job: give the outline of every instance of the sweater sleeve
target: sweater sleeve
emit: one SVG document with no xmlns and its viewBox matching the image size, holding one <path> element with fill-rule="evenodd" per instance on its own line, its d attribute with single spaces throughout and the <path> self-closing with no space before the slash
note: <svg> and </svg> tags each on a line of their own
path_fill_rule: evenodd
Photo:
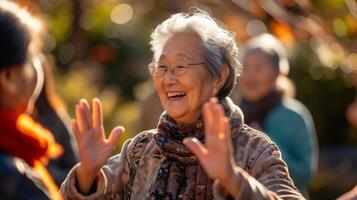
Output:
<svg viewBox="0 0 357 200">
<path fill-rule="evenodd" d="M 123 146 L 121 153 L 117 155 L 110 158 L 105 166 L 100 170 L 92 187 L 90 195 L 84 195 L 78 190 L 77 183 L 76 173 L 77 165 L 70 171 L 67 177 L 63 183 L 60 190 L 65 200 L 81 200 L 88 199 L 86 200 L 105 199 L 117 199 L 119 200 L 124 199 L 124 195 L 125 183 L 129 181 L 129 175 L 130 171 L 129 169 L 127 156 L 128 152 L 128 147 L 132 141 L 128 139 Z"/>
<path fill-rule="evenodd" d="M 239 190 L 239 195 L 235 200 L 242 200 L 265 199 L 269 200 L 278 199 L 290 200 L 301 199 L 305 199 L 296 188 L 293 183 L 289 176 L 287 168 L 285 163 L 281 158 L 280 152 L 277 147 L 273 143 L 267 147 L 264 150 L 259 156 L 252 167 L 250 174 L 239 167 L 236 168 L 234 178 L 238 179 L 239 185 L 238 192 Z M 217 181 L 215 182 L 214 189 L 217 199 L 231 199 L 229 198 L 225 198 L 222 194 L 224 193 L 219 190 Z"/>
</svg>

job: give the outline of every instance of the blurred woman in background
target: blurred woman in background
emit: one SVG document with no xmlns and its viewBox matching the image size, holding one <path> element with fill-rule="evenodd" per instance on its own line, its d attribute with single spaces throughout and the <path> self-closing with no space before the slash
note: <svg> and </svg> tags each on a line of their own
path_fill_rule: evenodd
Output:
<svg viewBox="0 0 357 200">
<path fill-rule="evenodd" d="M 52 116 L 57 115 L 57 111 L 50 102 L 50 77 L 44 72 L 43 63 L 46 63 L 42 51 L 43 25 L 39 19 L 34 17 L 14 3 L 7 1 L 1 1 L 0 10 L 0 114 L 0 199 L 61 199 L 57 186 L 52 176 L 52 172 L 59 184 L 65 174 L 75 161 L 74 152 L 70 146 L 70 139 L 68 130 L 64 128 L 52 127 L 43 118 L 50 120 L 52 124 L 64 124 L 59 117 L 48 118 L 48 113 L 52 113 Z M 45 126 L 57 130 L 54 136 Z M 43 125 L 34 120 L 31 114 L 44 124 Z M 54 162 L 50 161 L 55 158 L 59 160 Z M 45 167 L 50 162 L 50 167 Z M 42 106 L 47 103 L 47 107 Z"/>
<path fill-rule="evenodd" d="M 290 80 L 286 77 L 289 67 L 285 50 L 281 43 L 273 36 L 268 34 L 263 34 L 250 40 L 246 45 L 242 56 L 243 60 L 243 71 L 242 75 L 238 80 L 238 87 L 242 98 L 239 104 L 243 111 L 246 123 L 251 126 L 266 133 L 278 146 L 282 154 L 283 159 L 287 162 L 289 172 L 297 187 L 307 196 L 307 188 L 313 177 L 317 167 L 318 149 L 314 125 L 311 115 L 305 106 L 296 100 L 292 98 L 295 92 L 293 85 Z"/>
</svg>

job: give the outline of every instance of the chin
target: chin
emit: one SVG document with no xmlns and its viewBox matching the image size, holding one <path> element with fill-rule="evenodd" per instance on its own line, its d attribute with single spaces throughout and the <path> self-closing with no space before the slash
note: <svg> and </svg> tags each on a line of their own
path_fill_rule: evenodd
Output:
<svg viewBox="0 0 357 200">
<path fill-rule="evenodd" d="M 175 119 L 175 118 L 179 118 L 184 114 L 178 110 L 168 109 L 166 111 L 169 116 Z"/>
<path fill-rule="evenodd" d="M 168 109 L 167 111 L 166 109 L 167 114 L 177 122 L 175 123 L 191 123 L 189 122 L 184 122 L 182 121 L 185 116 L 185 112 L 182 112 L 182 110 L 172 110 Z"/>
</svg>

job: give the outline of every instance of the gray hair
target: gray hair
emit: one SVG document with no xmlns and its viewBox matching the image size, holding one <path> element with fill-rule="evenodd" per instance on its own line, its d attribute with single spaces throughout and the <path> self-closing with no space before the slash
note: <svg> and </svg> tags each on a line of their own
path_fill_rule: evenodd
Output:
<svg viewBox="0 0 357 200">
<path fill-rule="evenodd" d="M 276 71 L 281 73 L 284 75 L 288 75 L 290 67 L 289 66 L 287 55 L 286 51 L 283 45 L 277 38 L 270 34 L 266 33 L 259 35 L 250 39 L 246 44 L 243 49 L 243 51 L 241 55 L 243 60 L 246 55 L 252 52 L 259 51 L 263 53 L 267 56 L 268 56 L 274 66 Z"/>
<path fill-rule="evenodd" d="M 237 76 L 241 74 L 241 66 L 238 59 L 238 48 L 235 40 L 235 36 L 234 32 L 228 30 L 221 25 L 208 15 L 208 13 L 202 10 L 196 8 L 191 10 L 187 13 L 181 13 L 175 14 L 157 26 L 151 35 L 151 48 L 154 54 L 153 57 L 154 61 L 158 61 L 166 41 L 173 35 L 177 33 L 195 33 L 200 37 L 202 44 L 202 55 L 210 74 L 213 78 L 217 78 L 225 65 L 227 65 L 229 69 L 229 73 L 226 81 L 222 88 L 218 92 L 217 97 L 222 98 L 228 96 L 235 85 Z"/>
</svg>

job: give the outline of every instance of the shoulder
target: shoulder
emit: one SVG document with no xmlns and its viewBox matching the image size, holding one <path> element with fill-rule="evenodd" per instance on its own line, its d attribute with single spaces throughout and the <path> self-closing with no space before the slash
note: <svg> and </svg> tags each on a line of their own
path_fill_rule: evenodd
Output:
<svg viewBox="0 0 357 200">
<path fill-rule="evenodd" d="M 237 137 L 233 139 L 233 144 L 235 151 L 235 156 L 238 162 L 241 162 L 245 170 L 249 170 L 254 164 L 255 160 L 257 160 L 266 149 L 270 148 L 277 149 L 276 146 L 267 135 L 259 131 L 252 128 L 247 125 L 243 125 L 243 126 L 239 133 Z"/>
<path fill-rule="evenodd" d="M 281 122 L 283 121 L 287 121 L 292 122 L 292 121 L 301 122 L 312 122 L 312 118 L 310 113 L 309 111 L 302 103 L 295 99 L 291 98 L 284 98 L 280 105 L 279 105 L 268 114 L 267 119 L 268 121 L 274 120 L 272 121 L 277 120 Z"/>
<path fill-rule="evenodd" d="M 253 145 L 257 147 L 262 145 L 264 146 L 272 144 L 274 144 L 268 136 L 264 133 L 249 126 L 245 124 L 244 124 L 241 129 L 236 139 L 239 145 L 243 145 L 245 146 L 248 144 L 253 143 L 258 145 Z"/>
<path fill-rule="evenodd" d="M 13 163 L 13 157 L 9 155 L 2 153 L 0 153 L 0 177 L 7 176 L 12 173 L 16 173 L 17 172 L 16 168 Z"/>
<path fill-rule="evenodd" d="M 130 139 L 125 142 L 122 152 L 124 149 L 127 153 L 128 159 L 131 160 L 140 158 L 145 151 L 153 146 L 152 144 L 155 143 L 154 136 L 157 132 L 157 129 L 149 129 L 151 130 L 147 130 L 140 133 L 131 139 Z"/>
<path fill-rule="evenodd" d="M 288 114 L 293 115 L 299 116 L 303 116 L 310 115 L 310 113 L 306 106 L 299 101 L 295 99 L 291 98 L 284 98 L 281 104 L 280 109 Z"/>
<path fill-rule="evenodd" d="M 154 134 L 158 133 L 157 132 L 157 129 L 152 129 L 148 130 L 141 132 L 131 139 L 129 140 L 128 145 L 128 150 L 138 149 L 145 148 L 147 144 L 148 144 L 154 140 Z"/>
<path fill-rule="evenodd" d="M 7 154 L 0 153 L 0 193 L 4 199 L 27 199 L 30 197 L 34 199 L 49 199 L 42 190 L 34 184 L 33 180 L 25 174 L 19 171 L 18 167 L 16 167 L 15 161 L 15 157 Z M 31 170 L 29 166 L 24 165 L 25 169 L 21 170 Z M 17 191 L 21 191 L 20 193 Z"/>
</svg>

